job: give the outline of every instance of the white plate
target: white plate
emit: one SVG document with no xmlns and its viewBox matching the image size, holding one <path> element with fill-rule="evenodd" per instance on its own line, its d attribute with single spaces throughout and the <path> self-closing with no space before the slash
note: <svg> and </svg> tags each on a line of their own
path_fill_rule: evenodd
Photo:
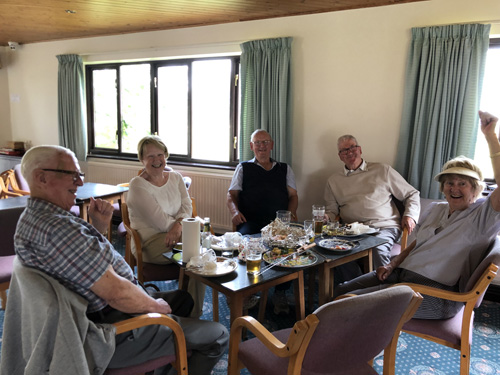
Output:
<svg viewBox="0 0 500 375">
<path fill-rule="evenodd" d="M 357 246 L 358 244 L 355 242 L 340 239 L 336 238 L 332 238 L 330 239 L 324 239 L 320 241 L 319 241 L 318 245 L 323 248 L 334 251 L 342 252 L 346 252 L 351 250 Z"/>
<path fill-rule="evenodd" d="M 218 244 L 212 244 L 211 247 L 213 250 L 222 251 L 233 251 L 238 250 L 238 248 L 237 246 L 229 247 L 225 245 L 225 242 L 222 242 Z"/>
<path fill-rule="evenodd" d="M 222 257 L 217 257 L 216 261 L 217 267 L 216 269 L 209 272 L 204 270 L 205 269 L 187 268 L 186 270 L 202 276 L 209 277 L 217 277 L 225 275 L 230 273 L 234 271 L 238 266 L 235 260 Z"/>
<path fill-rule="evenodd" d="M 379 232 L 379 229 L 375 228 L 369 228 L 357 234 L 352 233 L 340 234 L 339 234 L 335 236 L 344 237 L 348 237 L 350 238 L 357 237 L 361 236 L 365 234 L 374 234 Z"/>
</svg>

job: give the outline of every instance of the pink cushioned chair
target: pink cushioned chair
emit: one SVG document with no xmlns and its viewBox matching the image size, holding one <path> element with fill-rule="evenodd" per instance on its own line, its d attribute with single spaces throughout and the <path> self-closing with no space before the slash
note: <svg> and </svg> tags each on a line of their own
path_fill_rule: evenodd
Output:
<svg viewBox="0 0 500 375">
<path fill-rule="evenodd" d="M 21 214 L 24 210 L 24 208 L 14 208 L 10 209 L 0 210 L 0 224 L 2 222 L 0 234 L 0 296 L 2 300 L 1 306 L 4 311 L 6 307 L 7 297 L 6 290 L 9 289 L 13 266 L 13 261 L 15 257 L 14 244 L 14 236 L 18 220 Z"/>
<path fill-rule="evenodd" d="M 240 369 L 246 367 L 250 373 L 258 375 L 283 375 L 299 374 L 306 375 L 321 374 L 339 375 L 354 374 L 358 375 L 369 374 L 374 375 L 378 373 L 372 367 L 373 358 L 384 349 L 387 357 L 394 358 L 400 329 L 404 322 L 411 318 L 421 302 L 422 297 L 407 286 L 398 286 L 371 293 L 341 299 L 323 305 L 303 321 L 299 322 L 292 328 L 270 333 L 258 322 L 249 316 L 236 319 L 231 328 L 228 375 L 239 374 Z M 250 330 L 257 337 L 240 343 L 242 328 Z M 384 375 L 394 374 L 394 361 L 386 361 L 384 356 Z M 310 328 L 301 336 L 299 323 L 306 324 Z"/>
<path fill-rule="evenodd" d="M 496 276 L 500 262 L 500 240 L 498 236 L 487 251 L 487 254 L 471 275 L 465 286 L 463 293 L 451 292 L 414 284 L 405 284 L 410 286 L 421 294 L 433 296 L 450 300 L 464 302 L 464 306 L 454 318 L 439 320 L 412 319 L 403 326 L 403 331 L 428 340 L 456 349 L 460 351 L 460 375 L 468 375 L 470 366 L 470 350 L 472 342 L 472 331 L 474 319 L 474 309 L 480 306 L 486 291 L 491 282 Z"/>
</svg>

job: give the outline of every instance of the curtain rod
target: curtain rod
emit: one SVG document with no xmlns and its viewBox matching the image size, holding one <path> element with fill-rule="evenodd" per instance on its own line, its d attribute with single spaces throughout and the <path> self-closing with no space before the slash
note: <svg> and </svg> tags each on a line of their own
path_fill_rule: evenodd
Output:
<svg viewBox="0 0 500 375">
<path fill-rule="evenodd" d="M 213 48 L 229 46 L 238 46 L 245 41 L 230 41 L 226 42 L 201 44 L 181 45 L 175 46 L 159 46 L 139 49 L 131 50 L 107 51 L 91 52 L 77 53 L 81 56 L 93 56 L 114 54 L 146 52 L 152 52 L 150 51 L 158 52 L 162 52 L 171 50 L 188 49 Z"/>
</svg>

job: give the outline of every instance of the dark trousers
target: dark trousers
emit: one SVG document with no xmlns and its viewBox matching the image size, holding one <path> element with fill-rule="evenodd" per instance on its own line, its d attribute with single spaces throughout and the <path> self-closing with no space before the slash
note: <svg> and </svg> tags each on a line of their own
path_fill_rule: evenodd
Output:
<svg viewBox="0 0 500 375">
<path fill-rule="evenodd" d="M 188 318 L 193 306 L 193 300 L 189 293 L 179 290 L 173 291 L 148 293 L 154 298 L 161 298 L 168 302 L 172 309 L 173 313 L 170 317 L 178 322 L 183 330 L 186 341 L 186 350 L 191 351 L 191 355 L 188 359 L 188 369 L 190 375 L 209 375 L 214 367 L 227 349 L 229 336 L 227 329 L 221 323 Z M 174 337 L 169 327 L 158 325 L 153 325 L 126 332 L 116 336 L 115 352 L 108 366 L 110 368 L 121 368 L 136 365 L 152 359 L 167 355 L 171 355 L 175 353 Z M 94 321 L 100 323 L 112 323 L 129 318 L 133 316 L 114 309 L 109 310 L 90 314 Z M 176 374 L 175 370 L 170 366 L 155 370 L 155 375 Z"/>
</svg>

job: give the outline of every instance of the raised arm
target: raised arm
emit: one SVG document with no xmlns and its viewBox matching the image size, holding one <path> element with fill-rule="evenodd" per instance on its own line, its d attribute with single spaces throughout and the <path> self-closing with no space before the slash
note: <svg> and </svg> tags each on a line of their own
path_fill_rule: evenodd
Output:
<svg viewBox="0 0 500 375">
<path fill-rule="evenodd" d="M 498 120 L 498 118 L 486 112 L 479 111 L 479 115 L 481 122 L 481 129 L 488 144 L 495 180 L 497 184 L 500 182 L 500 142 L 495 130 Z M 500 192 L 498 187 L 490 194 L 490 201 L 492 206 L 495 211 L 500 211 Z"/>
</svg>

